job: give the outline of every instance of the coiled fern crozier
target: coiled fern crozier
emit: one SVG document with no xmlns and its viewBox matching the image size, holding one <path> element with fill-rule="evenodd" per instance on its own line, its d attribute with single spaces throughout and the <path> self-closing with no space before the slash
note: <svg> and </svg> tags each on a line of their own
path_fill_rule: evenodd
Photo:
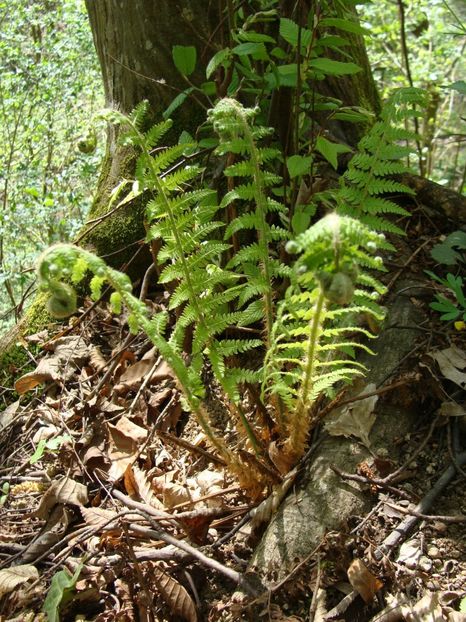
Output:
<svg viewBox="0 0 466 622">
<path fill-rule="evenodd" d="M 383 263 L 374 254 L 377 248 L 386 245 L 383 236 L 344 212 L 358 213 L 364 220 L 366 200 L 374 200 L 387 169 L 396 173 L 395 160 L 402 152 L 380 148 L 380 159 L 371 141 L 364 146 L 366 159 L 355 160 L 337 200 L 341 213 L 326 216 L 285 246 L 289 253 L 298 255 L 292 267 L 279 260 L 275 246 L 288 238 L 285 208 L 272 197 L 272 191 L 281 185 L 281 179 L 267 167 L 281 156 L 276 149 L 259 145 L 271 131 L 254 125 L 255 110 L 245 108 L 233 99 L 221 100 L 208 116 L 219 136 L 218 154 L 228 154 L 229 164 L 225 170 L 230 189 L 219 202 L 214 192 L 200 183 L 201 167 L 182 160 L 187 144 L 153 150 L 170 126 L 169 120 L 154 126 L 145 133 L 142 128 L 147 105 L 141 104 L 129 117 L 112 110 L 104 116 L 120 126 L 121 141 L 139 151 L 132 192 L 150 196 L 147 206 L 148 238 L 160 240 L 161 247 L 157 257 L 161 269 L 159 281 L 169 288 L 169 310 L 150 317 L 144 304 L 132 295 L 130 280 L 87 251 L 70 245 L 58 245 L 44 252 L 39 262 L 40 285 L 51 292 L 50 309 L 62 317 L 76 306 L 76 293 L 67 280 L 78 283 L 88 269 L 94 276 L 90 284 L 95 299 L 106 281 L 114 290 L 109 302 L 117 313 L 123 304 L 130 310 L 129 323 L 132 331 L 143 330 L 173 369 L 183 393 L 186 407 L 194 413 L 210 442 L 245 487 L 254 495 L 279 471 L 284 472 L 302 456 L 309 431 L 319 417 L 315 410 L 316 398 L 325 390 L 364 371 L 361 365 L 347 356 L 349 350 L 361 347 L 354 335 L 373 336 L 358 325 L 356 316 L 362 312 L 381 318 L 382 312 L 374 300 L 384 289 L 371 273 Z M 238 432 L 239 451 L 233 451 L 212 425 L 206 405 L 206 389 L 202 381 L 205 364 L 209 363 L 228 400 Z M 269 430 L 264 431 L 250 413 L 246 414 L 241 388 L 246 384 L 258 384 Z M 233 366 L 230 361 L 254 350 L 265 353 L 263 365 Z M 239 214 L 225 224 L 225 208 L 236 200 Z M 230 239 L 237 233 L 247 244 L 234 254 Z M 263 339 L 251 339 L 247 327 L 263 325 Z M 277 300 L 276 283 L 290 282 L 283 300 Z M 364 174 L 370 177 L 373 188 L 368 190 L 361 185 Z M 225 336 L 233 330 L 246 338 Z M 389 136 L 387 128 L 380 136 Z M 273 439 L 273 448 L 265 445 Z"/>
</svg>

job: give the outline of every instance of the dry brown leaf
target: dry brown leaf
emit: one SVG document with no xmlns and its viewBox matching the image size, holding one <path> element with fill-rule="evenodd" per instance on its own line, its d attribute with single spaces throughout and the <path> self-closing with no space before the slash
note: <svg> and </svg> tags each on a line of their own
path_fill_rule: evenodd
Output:
<svg viewBox="0 0 466 622">
<path fill-rule="evenodd" d="M 41 359 L 35 371 L 26 374 L 19 378 L 15 383 L 15 389 L 20 395 L 36 387 L 37 385 L 49 380 L 54 381 L 64 381 L 70 378 L 74 373 L 76 369 L 81 367 L 89 358 L 89 351 L 87 346 L 80 336 L 69 336 L 58 339 L 53 343 L 54 353 Z"/>
<path fill-rule="evenodd" d="M 52 508 L 58 504 L 68 504 L 80 506 L 84 505 L 88 502 L 87 487 L 68 477 L 65 477 L 58 480 L 53 481 L 50 487 L 43 496 L 35 514 L 39 518 L 46 519 L 49 515 Z"/>
<path fill-rule="evenodd" d="M 143 356 L 143 358 L 127 368 L 120 377 L 119 383 L 115 386 L 114 391 L 118 394 L 123 394 L 130 390 L 136 390 L 156 364 L 157 358 L 155 347 Z M 173 379 L 173 372 L 166 362 L 161 360 L 157 367 L 152 371 L 151 376 L 148 382 L 149 386 L 165 379 Z"/>
<path fill-rule="evenodd" d="M 450 402 L 443 402 L 438 410 L 438 414 L 442 416 L 448 417 L 452 417 L 465 416 L 466 412 L 465 408 L 458 403 L 449 401 Z"/>
<path fill-rule="evenodd" d="M 163 488 L 163 496 L 162 500 L 164 508 L 170 509 L 179 504 L 187 502 L 192 500 L 192 497 L 186 487 L 178 483 L 173 483 L 167 482 Z"/>
<path fill-rule="evenodd" d="M 95 346 L 92 346 L 89 351 L 89 361 L 92 368 L 98 372 L 103 370 L 107 366 L 107 362 L 104 357 L 99 347 Z"/>
<path fill-rule="evenodd" d="M 354 590 L 356 590 L 367 604 L 371 603 L 375 594 L 383 585 L 383 583 L 369 571 L 363 562 L 359 559 L 354 559 L 347 571 L 348 578 Z"/>
<path fill-rule="evenodd" d="M 110 446 L 108 452 L 108 456 L 111 462 L 109 473 L 110 480 L 114 482 L 120 479 L 124 474 L 126 470 L 135 460 L 138 454 L 138 444 L 144 441 L 147 436 L 147 430 L 135 424 L 123 415 L 116 425 L 111 424 L 107 424 L 110 437 Z"/>
<path fill-rule="evenodd" d="M 288 454 L 278 445 L 276 441 L 272 441 L 269 445 L 268 449 L 268 453 L 271 460 L 280 473 L 283 475 L 289 472 L 293 464 L 293 458 Z"/>
<path fill-rule="evenodd" d="M 369 435 L 376 418 L 374 411 L 375 405 L 379 396 L 375 395 L 364 399 L 356 401 L 333 412 L 333 420 L 327 422 L 326 429 L 329 434 L 336 436 L 340 435 L 345 437 L 354 436 L 361 439 L 366 446 L 370 447 Z M 359 392 L 355 397 L 373 392 L 376 388 L 375 384 L 370 383 Z"/>
<path fill-rule="evenodd" d="M 402 613 L 406 622 L 442 622 L 446 619 L 443 614 L 442 609 L 439 603 L 439 593 L 434 593 L 428 592 L 413 606 L 406 605 L 402 607 Z"/>
<path fill-rule="evenodd" d="M 27 562 L 33 561 L 53 546 L 63 538 L 73 517 L 73 513 L 67 508 L 61 505 L 57 505 L 52 511 L 45 525 L 39 534 L 27 548 L 23 554 L 22 561 Z"/>
<path fill-rule="evenodd" d="M 116 517 L 117 513 L 113 511 L 100 508 L 89 508 L 81 507 L 80 510 L 82 516 L 86 524 L 87 525 L 94 528 L 99 529 L 105 528 L 107 530 L 113 530 L 116 526 L 116 522 L 109 522 L 112 518 Z"/>
<path fill-rule="evenodd" d="M 91 446 L 85 453 L 82 460 L 88 471 L 92 473 L 97 470 L 103 472 L 107 472 L 110 466 L 111 462 L 108 456 L 104 452 L 103 450 L 95 446 Z"/>
<path fill-rule="evenodd" d="M 140 497 L 143 502 L 157 509 L 163 509 L 163 505 L 156 496 L 151 483 L 147 478 L 144 472 L 136 466 L 133 465 L 125 474 L 125 485 L 129 495 L 131 494 L 128 488 L 126 476 L 126 473 L 130 472 L 131 476 L 131 485 L 136 494 Z"/>
<path fill-rule="evenodd" d="M 7 427 L 12 422 L 16 415 L 20 404 L 20 400 L 18 400 L 6 407 L 7 408 L 0 413 L 0 431 Z"/>
<path fill-rule="evenodd" d="M 450 380 L 462 388 L 466 390 L 466 352 L 465 352 L 453 344 L 450 347 L 443 350 L 432 351 L 427 354 L 436 361 L 443 375 L 446 379 Z"/>
<path fill-rule="evenodd" d="M 151 567 L 150 571 L 154 578 L 158 590 L 165 601 L 170 608 L 173 614 L 189 622 L 197 622 L 197 614 L 195 605 L 193 600 L 185 588 L 169 574 L 163 571 L 155 562 Z"/>
<path fill-rule="evenodd" d="M 29 581 L 34 581 L 39 579 L 39 574 L 35 566 L 28 564 L 24 564 L 0 570 L 0 597 L 13 591 L 18 586 Z"/>
</svg>

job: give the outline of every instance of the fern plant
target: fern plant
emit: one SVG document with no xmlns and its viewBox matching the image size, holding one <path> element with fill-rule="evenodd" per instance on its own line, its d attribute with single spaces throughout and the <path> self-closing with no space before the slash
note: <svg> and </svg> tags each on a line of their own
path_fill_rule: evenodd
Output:
<svg viewBox="0 0 466 622">
<path fill-rule="evenodd" d="M 406 161 L 413 150 L 409 143 L 415 139 L 415 134 L 404 126 L 400 128 L 400 124 L 406 124 L 409 119 L 422 116 L 422 109 L 426 104 L 426 93 L 422 89 L 410 88 L 403 88 L 396 91 L 386 103 L 382 111 L 380 120 L 376 122 L 359 143 L 357 153 L 351 160 L 346 173 L 342 176 L 340 189 L 337 195 L 337 212 L 354 216 L 375 230 L 391 232 L 399 235 L 404 234 L 402 230 L 386 218 L 385 214 L 408 215 L 406 210 L 385 195 L 402 193 L 412 195 L 415 191 L 392 177 L 410 171 Z"/>
<path fill-rule="evenodd" d="M 374 301 L 385 290 L 384 286 L 366 270 L 382 268 L 382 258 L 372 255 L 384 238 L 355 219 L 329 214 L 287 245 L 287 251 L 301 254 L 294 266 L 291 284 L 284 299 L 280 304 L 273 332 L 273 344 L 266 357 L 262 387 L 263 400 L 277 404 L 277 420 L 282 448 L 279 464 L 290 466 L 303 454 L 308 434 L 318 417 L 313 407 L 318 396 L 338 382 L 364 373 L 364 366 L 347 356 L 348 348 L 361 348 L 370 352 L 369 348 L 355 339 L 356 334 L 372 339 L 372 333 L 356 324 L 358 315 L 365 312 L 381 320 L 384 312 Z"/>
<path fill-rule="evenodd" d="M 377 151 L 374 137 L 365 142 L 336 198 L 341 214 L 329 214 L 286 245 L 287 252 L 299 255 L 291 268 L 279 259 L 275 243 L 287 240 L 285 208 L 271 196 L 282 181 L 269 167 L 281 157 L 276 148 L 259 145 L 271 132 L 254 124 L 255 110 L 243 108 L 237 101 L 222 99 L 208 115 L 219 137 L 218 154 L 229 157 L 225 173 L 230 189 L 218 204 L 214 192 L 200 183 L 201 168 L 194 164 L 179 166 L 186 144 L 154 149 L 170 125 L 169 120 L 142 131 L 146 107 L 143 103 L 128 117 L 116 111 L 106 112 L 106 118 L 120 125 L 121 140 L 139 151 L 132 194 L 145 193 L 151 197 L 147 205 L 148 239 L 159 239 L 161 244 L 157 259 L 161 268 L 159 282 L 169 288 L 169 310 L 149 317 L 145 305 L 131 294 L 130 279 L 107 266 L 101 259 L 77 247 L 60 245 L 45 251 L 39 263 L 39 277 L 42 287 L 51 291 L 50 310 L 62 318 L 76 307 L 76 295 L 72 286 L 64 281 L 79 282 L 89 269 L 94 275 L 90 285 L 95 299 L 105 281 L 114 289 L 109 302 L 117 313 L 123 304 L 130 310 L 129 327 L 146 333 L 175 372 L 188 409 L 196 416 L 209 441 L 250 494 L 257 494 L 266 482 L 276 481 L 278 471 L 285 472 L 303 455 L 309 431 L 318 419 L 317 399 L 323 391 L 364 372 L 364 367 L 348 355 L 356 348 L 369 349 L 357 341 L 357 334 L 370 339 L 371 333 L 358 325 L 357 314 L 366 313 L 381 319 L 382 311 L 375 300 L 385 289 L 371 272 L 382 267 L 382 260 L 374 255 L 377 248 L 387 246 L 384 236 L 361 222 L 374 212 L 395 211 L 378 197 L 378 192 L 401 189 L 385 177 L 399 171 L 397 158 L 405 153 L 404 148 L 389 149 L 387 136 L 406 136 L 388 131 L 395 114 L 384 119 L 376 134 L 383 139 Z M 207 361 L 228 398 L 238 434 L 235 452 L 216 431 L 209 418 L 202 375 Z M 266 411 L 269 430 L 265 433 L 258 422 L 247 417 L 240 396 L 245 382 L 261 386 L 262 409 Z M 254 350 L 265 351 L 263 365 L 252 368 L 230 365 L 231 357 L 240 357 Z M 245 329 L 253 324 L 264 325 L 264 339 L 226 337 L 229 329 Z M 290 284 L 282 300 L 277 300 L 275 283 L 287 279 Z M 224 210 L 235 200 L 239 213 L 226 224 Z M 236 234 L 245 245 L 232 256 L 231 239 Z M 360 210 L 361 221 L 344 214 Z M 274 441 L 267 447 L 263 439 Z"/>
<path fill-rule="evenodd" d="M 266 168 L 268 163 L 280 157 L 280 151 L 272 147 L 258 147 L 259 141 L 273 133 L 273 128 L 257 127 L 252 126 L 252 120 L 259 110 L 244 107 L 234 99 L 224 98 L 208 114 L 215 130 L 219 134 L 220 143 L 216 150 L 217 154 L 233 154 L 242 158 L 228 167 L 223 171 L 227 177 L 244 179 L 245 183 L 237 185 L 225 195 L 221 203 L 222 208 L 234 202 L 241 201 L 241 214 L 230 221 L 225 232 L 225 240 L 242 231 L 253 230 L 257 235 L 257 241 L 247 244 L 237 251 L 229 263 L 229 267 L 239 271 L 246 279 L 246 285 L 241 293 L 240 302 L 242 303 L 260 296 L 262 300 L 265 325 L 265 347 L 269 348 L 274 316 L 274 279 L 289 276 L 289 268 L 275 256 L 272 243 L 289 238 L 287 230 L 279 225 L 269 224 L 268 215 L 274 213 L 285 220 L 284 206 L 267 195 L 267 188 L 283 184 L 281 177 Z"/>
</svg>

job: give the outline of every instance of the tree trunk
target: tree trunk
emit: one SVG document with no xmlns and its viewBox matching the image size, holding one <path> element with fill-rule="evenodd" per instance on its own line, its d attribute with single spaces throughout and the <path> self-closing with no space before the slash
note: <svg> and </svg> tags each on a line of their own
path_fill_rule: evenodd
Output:
<svg viewBox="0 0 466 622">
<path fill-rule="evenodd" d="M 162 2 L 154 0 L 86 0 L 93 35 L 102 70 L 106 104 L 128 112 L 144 99 L 148 100 L 152 110 L 161 113 L 180 91 L 189 85 L 175 68 L 172 58 L 172 45 L 194 45 L 198 56 L 196 71 L 190 78 L 193 84 L 200 85 L 205 79 L 205 67 L 214 53 L 228 44 L 228 4 L 225 0 L 197 3 L 192 0 L 178 0 L 174 2 Z M 87 225 L 79 237 L 83 244 L 93 247 L 101 256 L 110 255 L 107 260 L 118 268 L 134 254 L 134 242 L 144 239 L 143 203 L 127 205 L 110 217 L 106 217 L 111 192 L 122 178 L 131 176 L 134 163 L 133 154 L 117 146 L 115 129 L 109 128 L 107 152 L 90 217 L 90 221 L 105 218 L 98 224 Z M 320 90 L 343 101 L 343 105 L 361 105 L 379 113 L 379 100 L 371 74 L 362 37 L 348 33 L 352 45 L 346 49 L 363 69 L 359 74 L 341 77 L 318 84 Z M 271 106 L 270 121 L 276 128 L 286 150 L 292 148 L 284 142 L 290 134 L 288 127 L 292 120 L 290 112 L 294 90 L 288 88 L 277 91 Z M 183 129 L 192 130 L 205 119 L 205 110 L 195 102 L 189 100 L 175 112 L 173 137 L 175 141 Z M 311 2 L 298 3 L 282 0 L 279 9 L 280 17 L 288 17 L 305 24 Z M 352 146 L 356 144 L 363 128 L 348 123 L 330 127 L 340 138 Z M 342 17 L 340 3 L 333 3 L 332 11 Z M 132 272 L 133 277 L 142 270 L 139 262 Z M 274 26 L 278 34 L 278 20 Z"/>
</svg>

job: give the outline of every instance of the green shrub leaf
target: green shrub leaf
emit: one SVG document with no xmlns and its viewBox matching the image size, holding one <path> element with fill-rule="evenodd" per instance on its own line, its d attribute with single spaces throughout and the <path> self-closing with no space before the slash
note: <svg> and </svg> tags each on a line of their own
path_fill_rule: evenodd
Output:
<svg viewBox="0 0 466 622">
<path fill-rule="evenodd" d="M 187 77 L 191 75 L 195 68 L 197 58 L 197 54 L 195 46 L 185 46 L 175 45 L 172 49 L 172 54 L 175 66 L 181 74 Z"/>
</svg>

